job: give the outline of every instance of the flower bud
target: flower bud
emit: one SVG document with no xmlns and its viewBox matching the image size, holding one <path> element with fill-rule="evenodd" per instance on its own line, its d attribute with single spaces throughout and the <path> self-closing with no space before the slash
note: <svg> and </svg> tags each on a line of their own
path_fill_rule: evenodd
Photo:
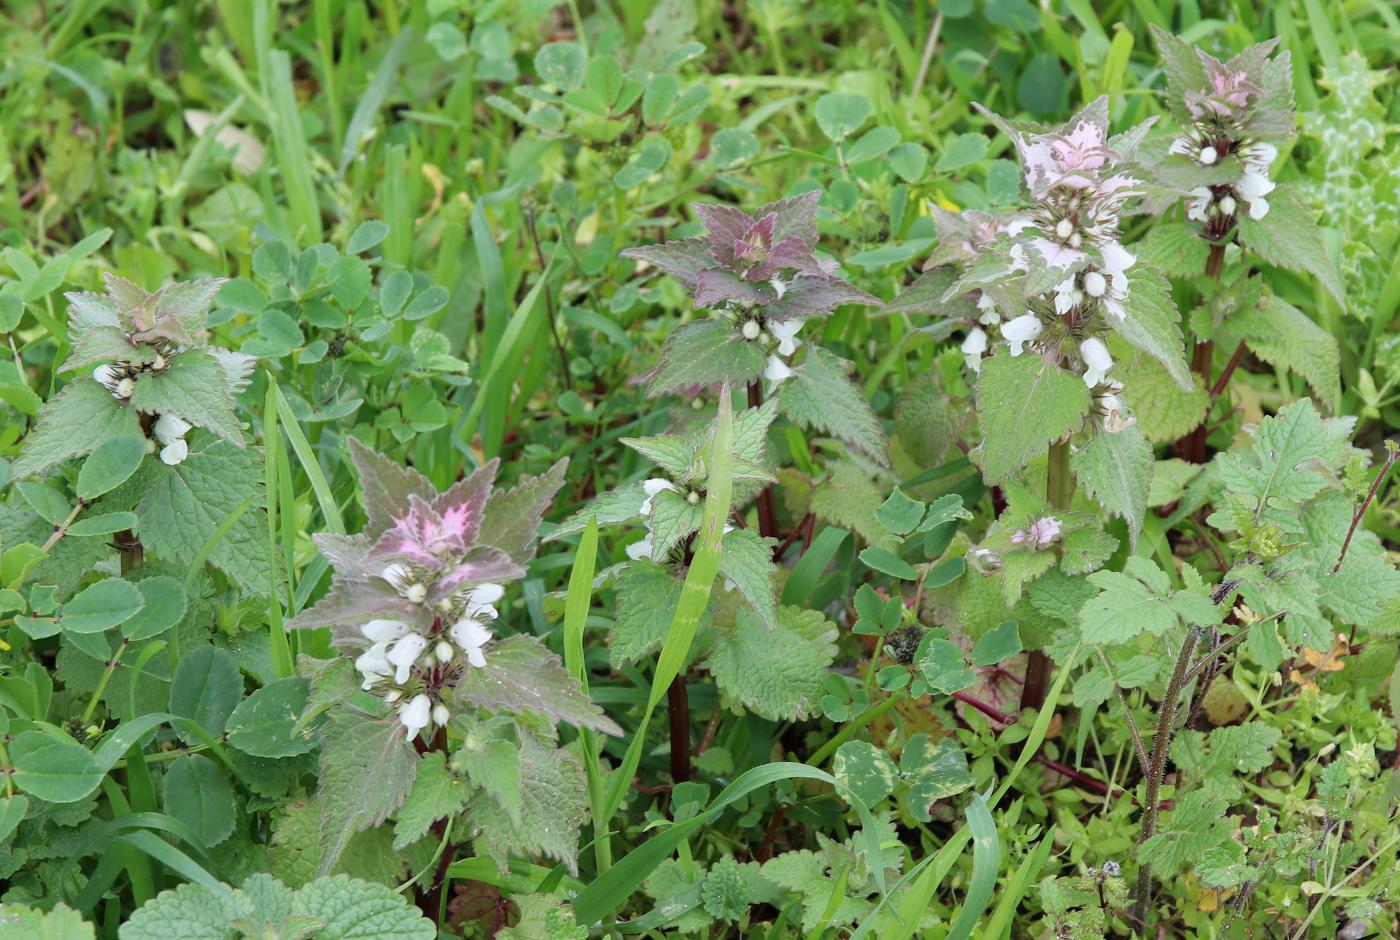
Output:
<svg viewBox="0 0 1400 940">
<path fill-rule="evenodd" d="M 694 491 L 690 491 L 686 496 L 686 501 L 692 505 L 697 505 L 700 501 L 700 497 L 698 492 Z"/>
<path fill-rule="evenodd" d="M 454 653 L 451 644 L 444 640 L 439 640 L 435 646 L 434 650 L 434 654 L 438 661 L 445 664 L 452 660 Z"/>
<path fill-rule="evenodd" d="M 1216 149 L 1212 146 L 1206 146 L 1201 151 L 1199 157 L 1199 162 L 1204 165 L 1208 166 L 1214 164 L 1217 160 L 1219 155 Z"/>
<path fill-rule="evenodd" d="M 1069 235 L 1068 242 L 1067 242 L 1071 248 L 1077 249 L 1081 247 L 1083 243 L 1083 238 L 1080 232 L 1075 231 Z"/>
<path fill-rule="evenodd" d="M 445 726 L 448 722 L 450 718 L 450 711 L 444 703 L 440 702 L 433 706 L 431 714 L 432 719 L 435 724 L 441 726 Z"/>
<path fill-rule="evenodd" d="M 404 596 L 412 603 L 419 604 L 425 600 L 427 593 L 427 587 L 420 582 L 416 582 L 408 587 L 404 592 Z"/>
<path fill-rule="evenodd" d="M 1092 297 L 1101 297 L 1105 293 L 1107 285 L 1104 276 L 1100 273 L 1096 271 L 1091 271 L 1085 274 L 1083 282 L 1085 292 Z"/>
<path fill-rule="evenodd" d="M 757 322 L 753 320 L 746 320 L 741 327 L 741 333 L 744 339 L 752 341 L 758 338 L 761 332 L 761 328 Z"/>
<path fill-rule="evenodd" d="M 129 377 L 124 377 L 117 382 L 113 393 L 117 398 L 124 399 L 129 399 L 134 392 L 135 386 L 135 382 Z"/>
<path fill-rule="evenodd" d="M 384 697 L 385 704 L 391 705 L 398 701 L 402 696 L 403 693 L 401 689 L 391 689 Z"/>
<path fill-rule="evenodd" d="M 1231 216 L 1235 215 L 1237 208 L 1236 200 L 1231 196 L 1225 196 L 1219 203 L 1219 208 L 1221 213 L 1226 216 Z"/>
<path fill-rule="evenodd" d="M 1057 236 L 1062 239 L 1068 239 L 1074 231 L 1073 223 L 1067 218 L 1061 218 L 1057 224 L 1055 230 Z"/>
</svg>

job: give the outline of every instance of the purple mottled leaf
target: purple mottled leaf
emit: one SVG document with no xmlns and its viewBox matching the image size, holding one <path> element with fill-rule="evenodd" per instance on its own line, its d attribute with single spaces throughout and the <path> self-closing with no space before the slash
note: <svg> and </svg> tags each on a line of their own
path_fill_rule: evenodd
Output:
<svg viewBox="0 0 1400 940">
<path fill-rule="evenodd" d="M 734 243 L 742 239 L 754 224 L 754 218 L 735 207 L 718 204 L 696 203 L 690 207 L 706 228 L 706 242 L 713 249 L 715 261 L 724 266 L 731 266 L 735 263 Z"/>
<path fill-rule="evenodd" d="M 771 212 L 777 217 L 773 236 L 775 241 L 781 241 L 790 237 L 796 238 L 810 246 L 814 246 L 819 238 L 815 222 L 821 195 L 820 191 L 812 190 L 771 203 L 760 209 L 756 215 L 760 217 Z"/>
<path fill-rule="evenodd" d="M 775 292 L 765 284 L 758 284 L 747 281 L 729 271 L 718 268 L 711 268 L 700 273 L 695 293 L 694 301 L 697 306 L 712 306 L 725 302 L 731 302 L 743 304 L 766 304 L 773 300 Z"/>
<path fill-rule="evenodd" d="M 561 459 L 542 475 L 522 480 L 517 486 L 507 490 L 496 490 L 486 504 L 477 537 L 478 544 L 492 546 L 502 551 L 518 564 L 523 566 L 533 557 L 536 534 L 544 514 L 564 481 L 567 459 Z"/>
<path fill-rule="evenodd" d="M 704 237 L 692 237 L 654 245 L 635 247 L 624 250 L 621 256 L 647 262 L 675 277 L 693 290 L 696 284 L 699 272 L 717 264 L 709 240 Z"/>
<path fill-rule="evenodd" d="M 395 519 L 407 514 L 410 494 L 429 501 L 436 497 L 436 490 L 429 481 L 412 468 L 402 467 L 390 458 L 379 453 L 352 436 L 349 440 L 349 454 L 360 478 L 363 504 L 368 518 L 362 533 L 372 540 L 392 526 Z"/>
<path fill-rule="evenodd" d="M 525 569 L 514 561 L 501 549 L 488 546 L 477 546 L 470 550 L 462 561 L 449 569 L 438 580 L 428 599 L 429 603 L 449 597 L 461 586 L 488 582 L 499 583 L 521 578 L 526 574 Z"/>
<path fill-rule="evenodd" d="M 378 568 L 367 559 L 372 544 L 361 535 L 352 536 L 329 533 L 317 533 L 311 536 L 321 553 L 330 563 L 339 577 L 351 580 L 377 573 Z"/>
<path fill-rule="evenodd" d="M 455 690 L 456 702 L 489 711 L 528 712 L 546 715 L 555 721 L 565 721 L 578 727 L 588 727 L 613 736 L 620 736 L 623 732 L 587 696 L 577 679 L 566 670 L 558 656 L 532 637 L 518 635 L 505 639 L 486 650 L 486 667 L 467 669 Z"/>
<path fill-rule="evenodd" d="M 837 307 L 847 304 L 859 304 L 865 306 L 881 306 L 882 300 L 838 278 L 826 276 L 816 277 L 801 275 L 793 280 L 780 299 L 766 308 L 765 317 L 771 320 L 782 320 L 800 317 L 824 316 Z"/>
<path fill-rule="evenodd" d="M 432 501 L 432 508 L 444 517 L 454 508 L 466 507 L 469 524 L 465 537 L 467 545 L 475 543 L 484 508 L 491 494 L 496 475 L 499 469 L 499 459 L 493 459 L 467 477 L 456 483 L 445 492 Z"/>
<path fill-rule="evenodd" d="M 783 240 L 773 246 L 764 259 L 745 274 L 748 280 L 767 280 L 779 272 L 786 270 L 795 270 L 801 273 L 816 276 L 826 276 L 825 272 L 809 245 L 797 238 L 791 237 Z"/>
</svg>

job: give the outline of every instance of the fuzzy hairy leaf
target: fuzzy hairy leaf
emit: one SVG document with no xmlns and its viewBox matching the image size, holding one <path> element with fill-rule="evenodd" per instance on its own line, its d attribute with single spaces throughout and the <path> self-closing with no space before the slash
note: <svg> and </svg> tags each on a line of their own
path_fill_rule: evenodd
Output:
<svg viewBox="0 0 1400 940">
<path fill-rule="evenodd" d="M 1293 371 L 1305 379 L 1314 392 L 1330 410 L 1335 411 L 1340 399 L 1340 354 L 1336 338 L 1311 320 L 1305 313 L 1275 295 L 1270 294 L 1256 308 L 1226 319 L 1217 330 L 1217 340 L 1232 343 L 1243 341 L 1256 356 L 1272 365 Z"/>
<path fill-rule="evenodd" d="M 780 386 L 778 393 L 784 415 L 801 426 L 834 436 L 854 446 L 883 463 L 888 463 L 888 443 L 881 425 L 861 390 L 847 376 L 845 362 L 820 347 L 810 346 L 806 357 L 791 377 Z"/>
<path fill-rule="evenodd" d="M 616 668 L 647 656 L 660 649 L 680 598 L 682 584 L 664 568 L 645 561 L 628 564 L 619 577 L 617 588 L 618 594 L 613 629 L 610 640 L 610 658 Z"/>
<path fill-rule="evenodd" d="M 721 630 L 706 662 L 723 694 L 763 717 L 773 720 L 793 720 L 803 718 L 814 710 L 821 691 L 822 682 L 835 656 L 837 628 L 819 612 L 784 606 L 779 608 L 776 628 L 767 628 L 752 610 L 740 609 L 733 624 Z"/>
<path fill-rule="evenodd" d="M 563 483 L 568 461 L 562 458 L 541 475 L 524 479 L 510 489 L 494 489 L 487 501 L 477 535 L 477 543 L 498 548 L 519 565 L 525 565 L 534 555 L 534 544 L 541 521 Z"/>
<path fill-rule="evenodd" d="M 440 751 L 431 751 L 423 755 L 414 779 L 413 786 L 398 813 L 395 821 L 393 847 L 397 851 L 401 851 L 428 834 L 434 821 L 454 816 L 464 809 L 470 796 L 470 788 L 447 768 L 446 755 Z"/>
<path fill-rule="evenodd" d="M 321 808 L 321 859 L 318 872 L 325 874 L 334 868 L 351 837 L 356 833 L 382 823 L 401 807 L 414 784 L 419 758 L 407 738 L 403 725 L 395 719 L 374 720 L 343 711 L 333 717 L 323 731 L 318 798 Z"/>
<path fill-rule="evenodd" d="M 1180 326 L 1180 314 L 1172 298 L 1169 282 L 1157 272 L 1146 268 L 1133 271 L 1124 303 L 1125 317 L 1105 316 L 1111 327 L 1132 345 L 1157 360 L 1184 391 L 1192 388 L 1192 376 L 1184 352 L 1184 343 Z"/>
<path fill-rule="evenodd" d="M 546 748 L 527 736 L 521 741 L 520 770 L 522 811 L 517 825 L 509 812 L 493 799 L 474 801 L 470 809 L 471 822 L 480 830 L 476 840 L 478 850 L 504 864 L 511 854 L 542 854 L 565 864 L 571 873 L 577 873 L 576 857 L 580 827 L 586 815 L 585 778 L 582 767 L 572 755 L 562 749 Z"/>
<path fill-rule="evenodd" d="M 37 475 L 63 461 L 88 454 L 104 441 L 114 437 L 142 434 L 136 410 L 116 400 L 106 388 L 85 376 L 73 382 L 48 401 L 40 411 L 34 427 L 25 438 L 19 455 L 10 467 L 10 480 L 15 481 Z"/>
<path fill-rule="evenodd" d="M 930 468 L 941 464 L 967 424 L 968 416 L 966 407 L 959 407 L 943 387 L 937 371 L 931 371 L 906 383 L 895 406 L 895 433 L 903 450 L 923 468 Z"/>
<path fill-rule="evenodd" d="M 1326 451 L 1329 431 L 1310 400 L 1305 399 L 1282 408 L 1276 416 L 1266 417 L 1260 423 L 1249 448 L 1233 450 L 1219 458 L 1220 483 L 1236 498 L 1242 501 L 1252 513 L 1255 523 L 1273 523 L 1285 532 L 1297 532 L 1299 528 L 1298 506 L 1319 493 L 1329 481 L 1316 467 L 1318 456 Z M 1225 519 L 1218 511 L 1211 519 Z"/>
<path fill-rule="evenodd" d="M 1193 391 L 1183 391 L 1163 366 L 1146 354 L 1120 372 L 1128 405 L 1142 432 L 1149 442 L 1158 443 L 1176 440 L 1193 429 L 1203 420 L 1210 397 L 1197 378 L 1193 378 Z"/>
<path fill-rule="evenodd" d="M 1090 407 L 1090 393 L 1081 378 L 1037 356 L 1027 354 L 1017 357 L 1001 352 L 985 361 L 977 383 L 977 410 L 981 424 L 982 442 L 969 454 L 982 470 L 988 484 L 999 483 L 1023 467 L 1033 458 L 1047 451 L 1052 442 L 1077 429 Z"/>
<path fill-rule="evenodd" d="M 666 338 L 657 368 L 650 374 L 646 392 L 652 397 L 675 392 L 724 386 L 742 386 L 758 379 L 763 372 L 766 356 L 761 346 L 744 339 L 733 325 L 722 319 L 715 318 L 688 322 L 678 327 Z"/>
<path fill-rule="evenodd" d="M 754 531 L 746 529 L 736 529 L 723 535 L 719 571 L 749 603 L 766 628 L 776 628 L 776 606 L 774 580 L 776 572 L 772 560 L 772 552 L 777 543 L 775 539 L 764 538 Z"/>
<path fill-rule="evenodd" d="M 1270 264 L 1311 275 L 1319 281 L 1344 311 L 1347 307 L 1344 290 L 1321 232 L 1310 210 L 1291 186 L 1280 186 L 1268 197 L 1269 211 L 1263 219 L 1256 220 L 1246 214 L 1238 219 L 1239 236 L 1244 245 Z"/>
<path fill-rule="evenodd" d="M 1072 466 L 1077 479 L 1091 498 L 1095 499 L 1108 511 L 1123 517 L 1128 523 L 1130 538 L 1135 542 L 1143 524 L 1154 464 L 1152 449 L 1136 425 L 1115 432 L 1099 431 L 1090 442 L 1072 456 Z"/>
<path fill-rule="evenodd" d="M 1139 263 L 1168 277 L 1175 278 L 1187 278 L 1199 276 L 1204 270 L 1209 253 L 1208 243 L 1190 226 L 1181 222 L 1158 222 L 1143 240 L 1133 244 L 1132 249 L 1137 256 Z"/>
<path fill-rule="evenodd" d="M 625 249 L 621 254 L 625 257 L 648 263 L 675 277 L 688 287 L 694 290 L 700 271 L 713 267 L 716 263 L 707 238 L 702 235 L 649 246 L 642 246 Z"/>
<path fill-rule="evenodd" d="M 589 699 L 576 678 L 566 671 L 557 654 L 547 649 L 534 637 L 519 635 L 504 639 L 486 651 L 486 667 L 468 669 L 454 692 L 457 701 L 488 711 L 524 711 L 546 716 L 555 722 L 564 721 L 582 728 L 590 728 L 611 735 L 621 735 L 621 730 Z"/>
<path fill-rule="evenodd" d="M 204 428 L 239 447 L 243 447 L 243 438 L 227 383 L 227 374 L 218 360 L 203 349 L 190 349 L 174 357 L 166 371 L 140 376 L 131 399 L 132 406 L 147 414 L 171 414 L 196 427 Z"/>
<path fill-rule="evenodd" d="M 410 496 L 415 495 L 429 503 L 438 495 L 433 485 L 413 468 L 402 466 L 391 458 L 376 451 L 356 438 L 348 437 L 348 450 L 361 484 L 361 499 L 367 516 L 363 534 L 373 539 L 394 524 L 394 520 L 407 514 L 410 504 Z"/>
<path fill-rule="evenodd" d="M 543 540 L 548 542 L 584 531 L 590 518 L 596 518 L 600 529 L 636 518 L 639 514 L 646 495 L 640 483 L 626 485 L 601 493 L 586 505 L 550 531 Z"/>
</svg>

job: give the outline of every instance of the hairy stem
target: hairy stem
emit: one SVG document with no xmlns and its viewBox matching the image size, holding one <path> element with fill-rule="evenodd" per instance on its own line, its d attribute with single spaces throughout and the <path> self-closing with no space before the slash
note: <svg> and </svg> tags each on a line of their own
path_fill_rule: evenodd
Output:
<svg viewBox="0 0 1400 940">
<path fill-rule="evenodd" d="M 778 530 L 777 519 L 772 486 L 764 488 L 757 498 L 760 534 L 766 538 L 778 539 Z M 747 388 L 749 407 L 755 408 L 761 407 L 764 399 L 760 381 L 750 382 Z"/>
<path fill-rule="evenodd" d="M 1137 854 L 1140 859 L 1142 847 L 1155 833 L 1160 807 L 1160 794 L 1176 718 L 1178 701 L 1182 692 L 1201 631 L 1201 627 L 1191 626 L 1188 632 L 1177 659 L 1161 708 L 1151 751 L 1146 793 Z M 1135 904 L 1135 921 L 1145 927 L 1151 889 L 1151 874 L 1147 865 L 1139 860 L 1139 868 Z"/>
<path fill-rule="evenodd" d="M 1067 510 L 1071 505 L 1075 481 L 1070 466 L 1070 442 L 1066 439 L 1052 444 L 1049 450 L 1047 468 L 1047 499 L 1055 510 Z M 1044 703 L 1052 669 L 1050 658 L 1041 649 L 1028 652 L 1026 676 L 1019 705 L 1021 709 L 1039 709 Z"/>
<path fill-rule="evenodd" d="M 1400 457 L 1400 448 L 1389 450 L 1385 461 L 1375 478 L 1364 500 L 1354 513 L 1349 529 L 1340 552 L 1339 557 L 1331 573 L 1336 575 L 1343 563 L 1354 535 L 1365 513 L 1373 501 L 1383 480 Z"/>
</svg>

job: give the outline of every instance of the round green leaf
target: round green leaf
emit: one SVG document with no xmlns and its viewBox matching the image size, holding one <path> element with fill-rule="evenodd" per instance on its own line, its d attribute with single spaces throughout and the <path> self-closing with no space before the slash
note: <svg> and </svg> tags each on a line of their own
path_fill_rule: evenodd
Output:
<svg viewBox="0 0 1400 940">
<path fill-rule="evenodd" d="M 843 140 L 860 127 L 870 115 L 871 105 L 863 95 L 833 92 L 822 96 L 817 102 L 815 108 L 816 119 L 824 134 L 835 143 Z"/>
<path fill-rule="evenodd" d="M 565 91 L 572 91 L 581 87 L 588 63 L 587 54 L 579 43 L 570 41 L 548 43 L 539 49 L 534 58 L 535 69 L 543 80 Z"/>
<path fill-rule="evenodd" d="M 123 624 L 122 633 L 133 641 L 145 640 L 159 635 L 177 624 L 184 616 L 187 604 L 186 592 L 181 582 L 170 576 L 158 576 L 144 579 L 135 585 L 144 599 L 145 607 Z"/>
<path fill-rule="evenodd" d="M 90 501 L 122 484 L 134 473 L 147 452 L 147 440 L 134 434 L 109 439 L 98 446 L 85 461 L 79 473 L 76 490 L 80 499 Z"/>
<path fill-rule="evenodd" d="M 758 140 L 751 132 L 738 128 L 726 128 L 715 133 L 711 139 L 711 152 L 718 165 L 729 167 L 750 160 L 759 154 L 760 147 Z"/>
<path fill-rule="evenodd" d="M 136 528 L 139 519 L 134 512 L 124 511 L 103 514 L 79 519 L 68 528 L 68 537 L 87 537 L 107 535 Z"/>
<path fill-rule="evenodd" d="M 939 172 L 947 172 L 967 166 L 981 159 L 988 149 L 988 139 L 980 133 L 964 133 L 955 138 L 939 157 L 935 164 L 935 169 Z"/>
<path fill-rule="evenodd" d="M 389 227 L 385 222 L 378 220 L 368 220 L 357 226 L 347 242 L 345 249 L 346 253 L 352 255 L 359 254 L 375 246 L 385 239 L 390 231 Z"/>
<path fill-rule="evenodd" d="M 35 730 L 18 734 L 8 748 L 14 771 L 12 779 L 20 789 L 40 799 L 55 803 L 70 803 L 84 798 L 98 786 L 103 774 L 91 752 L 80 745 Z"/>
<path fill-rule="evenodd" d="M 308 696 L 308 682 L 301 677 L 287 677 L 273 682 L 259 690 L 238 705 L 230 716 L 226 727 L 229 744 L 253 756 L 273 758 L 292 756 L 308 752 L 310 744 L 293 734 L 294 727 L 305 707 Z"/>
<path fill-rule="evenodd" d="M 197 648 L 180 659 L 172 680 L 169 702 L 169 713 L 193 720 L 210 735 L 219 736 L 224 733 L 229 719 L 242 698 L 243 680 L 237 665 L 230 653 L 216 647 L 205 645 Z"/>
<path fill-rule="evenodd" d="M 146 600 L 133 584 L 119 578 L 108 578 L 86 588 L 61 608 L 59 615 L 59 624 L 64 631 L 77 634 L 99 633 L 119 624 L 131 617 L 143 608 Z"/>
<path fill-rule="evenodd" d="M 205 847 L 211 847 L 225 840 L 233 831 L 235 819 L 234 791 L 226 776 L 214 763 L 202 755 L 185 755 L 172 762 L 165 775 L 163 805 L 167 814 L 184 823 L 200 838 Z"/>
</svg>

